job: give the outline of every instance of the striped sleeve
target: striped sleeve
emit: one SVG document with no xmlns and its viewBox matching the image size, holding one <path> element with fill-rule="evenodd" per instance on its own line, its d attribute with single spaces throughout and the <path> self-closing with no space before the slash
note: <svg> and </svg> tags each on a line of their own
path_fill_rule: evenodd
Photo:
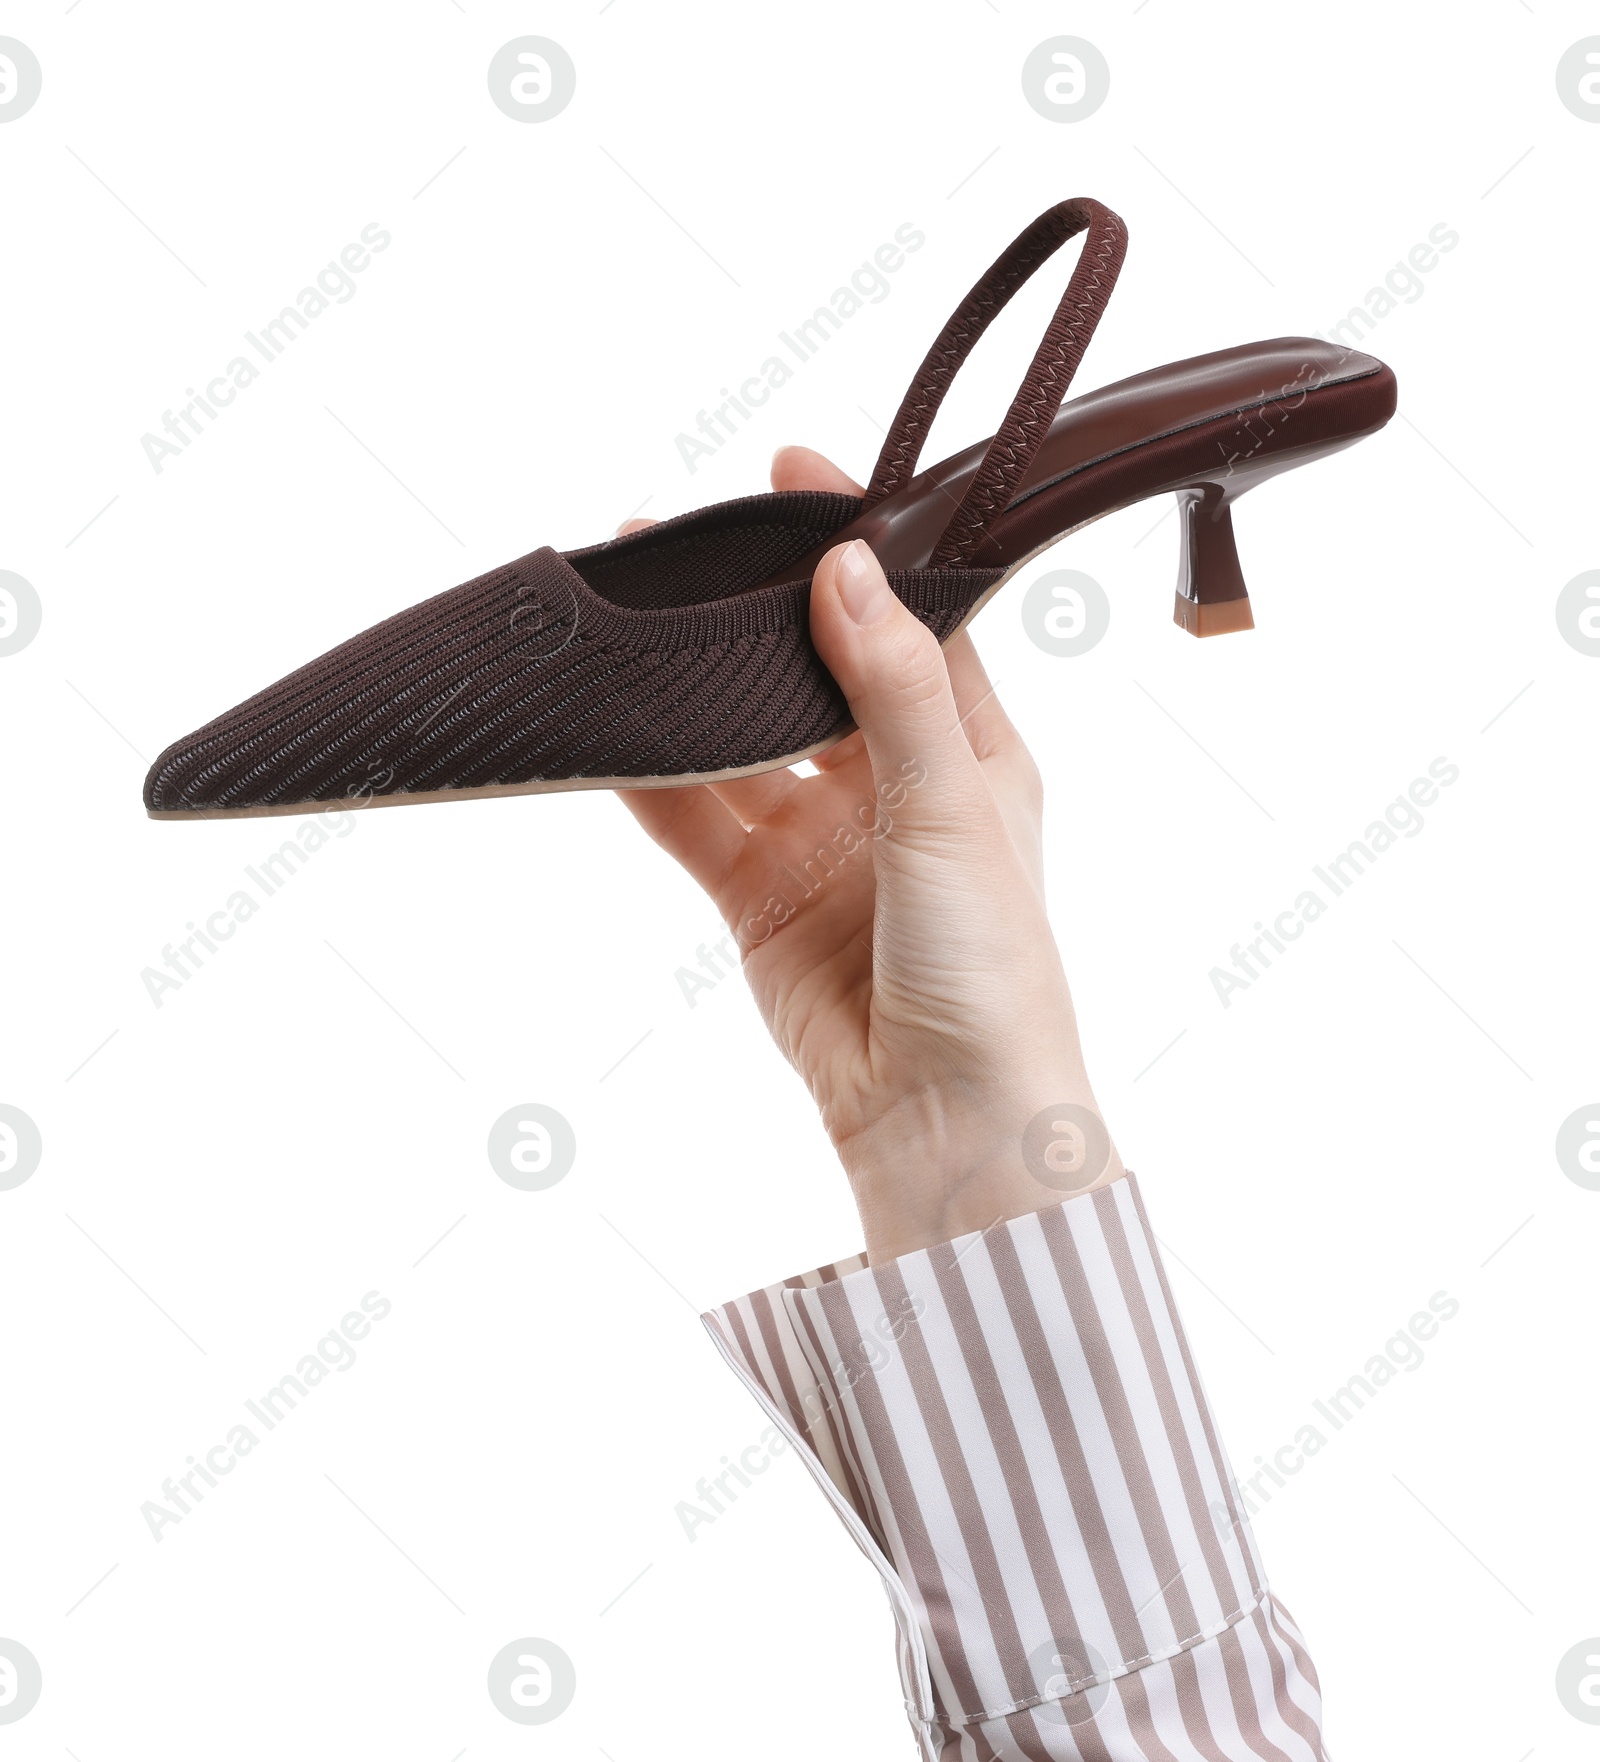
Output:
<svg viewBox="0 0 1600 1762">
<path fill-rule="evenodd" d="M 704 1318 L 728 1359 L 790 1438 L 883 1579 L 895 1612 L 904 1703 L 926 1760 L 1056 1762 L 1325 1762 L 1316 1677 L 1297 1629 L 1269 1590 L 1132 1176 L 1054 1207 L 869 1269 L 859 1257 L 748 1295 Z"/>
</svg>

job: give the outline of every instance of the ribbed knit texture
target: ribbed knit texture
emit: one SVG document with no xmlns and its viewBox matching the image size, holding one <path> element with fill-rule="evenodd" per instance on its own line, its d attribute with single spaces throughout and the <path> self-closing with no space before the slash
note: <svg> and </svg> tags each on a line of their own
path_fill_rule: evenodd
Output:
<svg viewBox="0 0 1600 1762">
<path fill-rule="evenodd" d="M 848 709 L 809 638 L 809 584 L 754 588 L 822 543 L 861 511 L 859 497 L 797 491 L 739 499 L 566 555 L 543 548 L 387 619 L 289 675 L 162 753 L 145 783 L 145 805 L 156 811 L 335 802 L 361 797 L 586 778 L 677 776 L 768 764 L 841 735 L 850 727 Z M 894 572 L 889 579 L 902 600 L 943 640 L 1002 571 L 942 569 Z"/>
</svg>

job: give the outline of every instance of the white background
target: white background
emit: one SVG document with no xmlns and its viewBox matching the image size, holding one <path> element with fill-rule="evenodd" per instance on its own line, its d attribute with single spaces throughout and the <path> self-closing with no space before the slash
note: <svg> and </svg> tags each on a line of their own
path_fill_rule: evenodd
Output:
<svg viewBox="0 0 1600 1762">
<path fill-rule="evenodd" d="M 1038 210 L 1093 194 L 1127 217 L 1133 247 L 1083 387 L 1198 351 L 1332 326 L 1441 222 L 1461 240 L 1365 341 L 1399 373 L 1401 417 L 1374 440 L 1251 496 L 1237 519 L 1258 631 L 1197 644 L 1169 622 L 1176 523 L 1153 503 L 1105 520 L 1033 566 L 1086 569 L 1111 595 L 1111 633 L 1083 659 L 1050 659 L 1026 639 L 1016 582 L 978 622 L 979 645 L 1048 779 L 1053 903 L 1102 1105 L 1147 1197 L 1238 1470 L 1281 1446 L 1439 1290 L 1460 1313 L 1258 1516 L 1262 1552 L 1321 1669 L 1338 1754 L 1499 1762 L 1591 1756 L 1595 1736 L 1556 1700 L 1557 1661 L 1600 1628 L 1594 1506 L 1596 1194 L 1561 1174 L 1555 1131 L 1596 1096 L 1595 759 L 1600 665 L 1561 640 L 1555 595 L 1597 559 L 1593 526 L 1594 127 L 1557 101 L 1555 63 L 1596 14 L 1560 0 L 1350 9 L 963 0 L 828 8 L 423 0 L 255 8 L 15 3 L 0 22 L 44 67 L 39 104 L 0 133 L 7 247 L 1 564 L 36 586 L 43 632 L 0 666 L 8 967 L 0 1094 L 43 1132 L 39 1172 L 0 1199 L 0 1628 L 41 1660 L 44 1697 L 0 1742 L 16 1758 L 271 1756 L 863 1759 L 909 1754 L 882 1591 L 795 1460 L 784 1458 L 691 1543 L 674 1509 L 765 1423 L 704 1338 L 695 1310 L 859 1245 L 849 1198 L 807 1101 L 734 980 L 686 1004 L 675 976 L 720 929 L 711 910 L 604 794 L 361 815 L 158 1010 L 140 978 L 295 822 L 149 823 L 138 796 L 146 761 L 185 731 L 372 620 L 515 555 L 761 488 L 772 448 L 802 439 L 864 475 L 907 377 L 976 271 Z M 372 1289 L 394 1305 L 360 1351 L 158 1544 L 139 1510 Z M 928 243 L 744 430 L 691 477 L 673 442 L 907 221 Z M 183 456 L 154 473 L 139 442 L 372 221 L 394 243 Z M 1223 1009 L 1207 974 L 1442 755 L 1461 777 L 1277 965 Z M 503 1720 L 483 1686 L 491 1655 L 525 1634 L 554 1639 L 577 1665 L 571 1710 L 536 1731 Z M 952 398 L 935 453 L 988 431 L 1060 282 L 1032 290 Z M 512 1191 L 484 1154 L 491 1122 L 533 1100 L 573 1121 L 577 1167 L 547 1193 Z M 488 101 L 489 57 L 529 31 L 567 48 L 579 85 L 562 116 L 523 127 Z M 1062 127 L 1023 101 L 1023 57 L 1059 31 L 1088 37 L 1111 65 L 1104 108 Z"/>
</svg>

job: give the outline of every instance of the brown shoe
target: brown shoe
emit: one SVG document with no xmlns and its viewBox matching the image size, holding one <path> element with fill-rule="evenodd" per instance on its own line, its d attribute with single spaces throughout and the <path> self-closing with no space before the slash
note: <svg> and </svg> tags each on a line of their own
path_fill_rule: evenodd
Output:
<svg viewBox="0 0 1600 1762">
<path fill-rule="evenodd" d="M 1127 243 L 1122 220 L 1093 199 L 1073 199 L 1048 210 L 1002 253 L 957 309 L 917 373 L 884 444 L 865 497 L 805 492 L 742 497 L 573 553 L 542 548 L 386 620 L 308 664 L 167 749 L 150 770 L 143 797 L 151 817 L 170 820 L 297 813 L 317 804 L 386 805 L 584 788 L 665 787 L 744 776 L 791 764 L 836 743 L 852 726 L 842 696 L 814 650 L 807 627 L 810 573 L 830 545 L 859 536 L 874 548 L 897 594 L 944 641 L 956 634 L 1010 575 L 1069 531 L 1148 496 L 1176 492 L 1182 513 L 1176 622 L 1198 636 L 1248 628 L 1253 620 L 1231 533 L 1231 502 L 1269 476 L 1328 454 L 1382 427 L 1396 409 L 1395 375 L 1375 358 L 1305 337 L 1258 342 L 1165 366 L 1061 404 L 1117 278 Z M 1065 242 L 1088 234 L 1068 288 L 998 433 L 918 474 L 920 448 L 951 380 L 978 338 L 1022 283 Z"/>
</svg>

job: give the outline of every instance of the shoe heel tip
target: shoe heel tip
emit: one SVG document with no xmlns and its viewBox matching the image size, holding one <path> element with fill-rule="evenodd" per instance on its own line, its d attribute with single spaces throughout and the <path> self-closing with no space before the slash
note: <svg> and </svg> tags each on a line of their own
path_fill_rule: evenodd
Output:
<svg viewBox="0 0 1600 1762">
<path fill-rule="evenodd" d="M 1193 636 L 1206 637 L 1253 629 L 1254 621 L 1248 597 L 1203 603 L 1190 599 L 1180 592 L 1175 595 L 1174 622 Z"/>
</svg>

